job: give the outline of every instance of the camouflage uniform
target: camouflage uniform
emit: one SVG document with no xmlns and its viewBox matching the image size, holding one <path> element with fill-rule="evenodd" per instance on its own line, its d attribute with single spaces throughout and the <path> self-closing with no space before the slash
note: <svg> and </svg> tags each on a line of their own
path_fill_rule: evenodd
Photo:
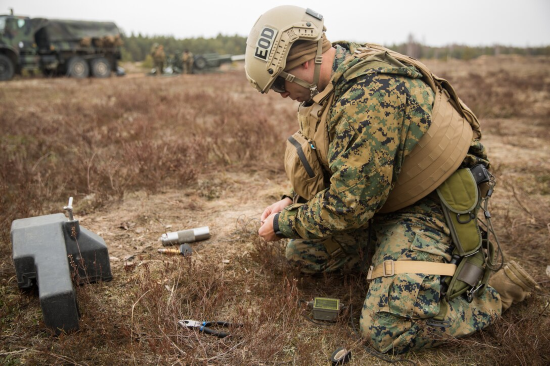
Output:
<svg viewBox="0 0 550 366">
<path fill-rule="evenodd" d="M 182 56 L 183 68 L 183 73 L 186 74 L 191 74 L 193 69 L 193 63 L 194 59 L 192 53 L 186 50 L 183 54 Z"/>
<path fill-rule="evenodd" d="M 156 75 L 160 75 L 163 74 L 164 68 L 164 64 L 166 56 L 162 45 L 157 45 L 152 52 L 152 56 L 154 61 L 155 68 L 157 71 Z"/>
<path fill-rule="evenodd" d="M 383 206 L 407 156 L 430 126 L 434 92 L 421 79 L 422 75 L 413 67 L 407 67 L 385 59 L 367 61 L 357 58 L 350 58 L 358 45 L 347 43 L 338 43 L 331 81 L 334 85 L 335 95 L 327 120 L 330 143 L 328 153 L 330 185 L 306 203 L 290 205 L 279 214 L 277 223 L 281 234 L 292 239 L 287 246 L 287 258 L 308 273 L 323 272 L 362 266 L 370 227 L 370 238 L 375 250 L 372 264 L 376 266 L 389 259 L 401 259 L 440 262 L 451 259 L 452 245 L 450 236 L 437 195 L 432 194 L 410 206 L 389 214 L 375 213 Z M 368 290 L 360 321 L 362 333 L 381 352 L 403 352 L 437 344 L 444 336 L 463 336 L 485 327 L 501 312 L 500 296 L 490 287 L 470 304 L 462 296 L 450 302 L 445 321 L 439 323 L 429 320 L 440 313 L 440 275 L 399 274 L 375 279 Z M 486 160 L 486 154 L 479 141 L 473 141 L 464 165 Z M 331 255 L 327 251 L 326 241 L 336 241 L 342 247 Z"/>
</svg>

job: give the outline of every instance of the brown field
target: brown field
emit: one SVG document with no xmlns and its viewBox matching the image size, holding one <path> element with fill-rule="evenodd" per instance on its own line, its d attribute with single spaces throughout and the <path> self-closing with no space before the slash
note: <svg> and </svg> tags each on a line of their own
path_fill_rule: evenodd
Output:
<svg viewBox="0 0 550 366">
<path fill-rule="evenodd" d="M 103 80 L 43 79 L 17 79 L 0 85 L 0 360 L 7 365 L 31 364 L 124 365 L 128 364 L 327 365 L 332 351 L 343 345 L 354 352 L 350 365 L 385 365 L 354 333 L 368 284 L 362 275 L 300 277 L 284 261 L 284 242 L 268 245 L 256 236 L 261 211 L 289 189 L 282 164 L 284 141 L 296 128 L 296 104 L 271 93 L 264 97 L 248 86 L 243 71 L 232 70 L 221 73 L 167 77 L 144 77 L 141 73 Z M 550 363 L 550 287 L 547 267 L 550 263 L 550 59 L 505 56 L 468 61 L 426 62 L 436 74 L 447 78 L 479 118 L 498 184 L 491 206 L 493 221 L 507 259 L 514 259 L 523 264 L 541 285 L 542 291 L 506 312 L 498 323 L 473 336 L 433 349 L 398 357 L 389 355 L 389 360 L 426 365 L 546 365 Z M 76 217 L 84 227 L 102 236 L 109 248 L 113 281 L 76 287 L 81 316 L 79 331 L 55 337 L 44 325 L 37 291 L 18 291 L 11 255 L 10 226 L 14 219 L 60 212 L 73 195 Z M 190 257 L 168 257 L 157 253 L 161 233 L 209 225 L 212 236 L 209 240 L 191 244 L 194 254 Z M 338 297 L 348 306 L 335 325 L 323 326 L 308 322 L 302 301 L 318 296 Z M 176 326 L 179 319 L 224 320 L 244 324 L 223 340 Z"/>
</svg>

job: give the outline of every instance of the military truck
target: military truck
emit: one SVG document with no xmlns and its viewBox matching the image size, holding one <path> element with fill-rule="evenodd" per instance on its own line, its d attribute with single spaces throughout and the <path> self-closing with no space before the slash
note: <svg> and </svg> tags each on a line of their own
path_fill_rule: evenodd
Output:
<svg viewBox="0 0 550 366">
<path fill-rule="evenodd" d="M 38 69 L 45 75 L 65 75 L 77 78 L 84 78 L 90 76 L 101 78 L 109 77 L 112 71 L 117 71 L 117 63 L 121 56 L 120 48 L 122 44 L 121 35 L 115 23 L 110 22 L 83 21 L 37 18 L 9 15 L 0 15 L 0 80 L 10 80 L 16 74 L 21 74 L 24 69 L 33 72 Z"/>
</svg>

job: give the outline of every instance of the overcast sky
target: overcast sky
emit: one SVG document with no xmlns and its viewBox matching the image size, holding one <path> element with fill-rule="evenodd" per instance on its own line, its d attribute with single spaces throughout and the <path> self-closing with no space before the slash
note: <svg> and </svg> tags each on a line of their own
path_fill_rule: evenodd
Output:
<svg viewBox="0 0 550 366">
<path fill-rule="evenodd" d="M 218 34 L 247 36 L 257 17 L 274 6 L 291 4 L 311 8 L 324 16 L 328 40 L 345 40 L 386 44 L 405 42 L 409 34 L 413 34 L 418 41 L 431 46 L 439 46 L 455 43 L 475 46 L 500 44 L 524 47 L 550 45 L 550 0 L 393 0 L 389 1 L 351 0 L 280 1 L 190 0 L 0 0 L 0 14 L 9 14 L 9 8 L 13 8 L 15 14 L 36 17 L 113 21 L 129 36 L 132 32 L 150 36 L 155 35 L 173 36 L 177 38 L 213 37 Z"/>
</svg>

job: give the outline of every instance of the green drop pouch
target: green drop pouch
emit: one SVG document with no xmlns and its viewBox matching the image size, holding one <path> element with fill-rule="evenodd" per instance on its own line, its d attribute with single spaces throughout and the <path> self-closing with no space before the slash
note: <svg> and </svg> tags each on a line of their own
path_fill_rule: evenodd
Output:
<svg viewBox="0 0 550 366">
<path fill-rule="evenodd" d="M 459 169 L 437 188 L 437 193 L 441 201 L 445 217 L 450 230 L 453 241 L 456 247 L 457 254 L 464 258 L 472 255 L 479 251 L 482 245 L 482 237 L 477 220 L 477 215 L 480 204 L 480 200 L 478 188 L 475 180 L 469 168 Z"/>
</svg>

